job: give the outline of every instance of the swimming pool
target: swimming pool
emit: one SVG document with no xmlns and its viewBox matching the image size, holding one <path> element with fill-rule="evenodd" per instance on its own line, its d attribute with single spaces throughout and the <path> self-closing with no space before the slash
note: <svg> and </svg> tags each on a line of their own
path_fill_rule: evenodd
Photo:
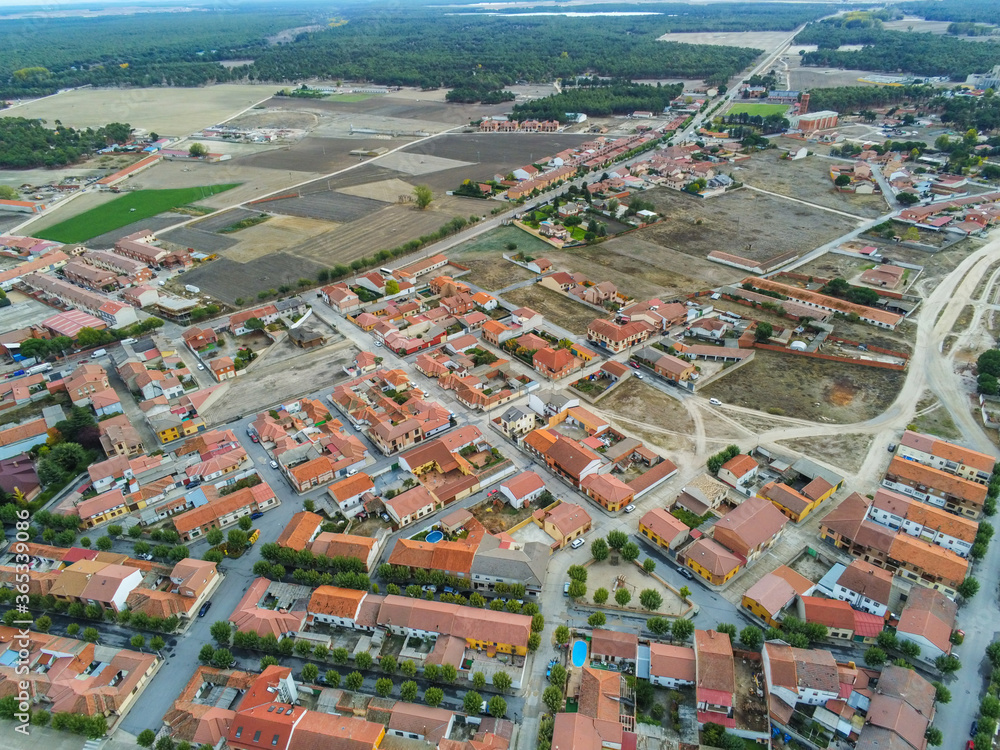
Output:
<svg viewBox="0 0 1000 750">
<path fill-rule="evenodd" d="M 582 640 L 578 640 L 574 642 L 572 650 L 572 664 L 576 667 L 582 667 L 586 660 L 588 649 L 586 641 Z"/>
<path fill-rule="evenodd" d="M 442 541 L 443 537 L 443 533 L 440 531 L 434 530 L 436 531 L 432 531 L 426 536 L 425 541 L 433 544 Z"/>
</svg>

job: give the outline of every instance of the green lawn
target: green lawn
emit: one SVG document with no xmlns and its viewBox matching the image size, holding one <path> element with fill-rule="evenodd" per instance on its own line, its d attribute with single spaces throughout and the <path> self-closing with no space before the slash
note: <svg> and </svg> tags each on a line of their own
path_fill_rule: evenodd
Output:
<svg viewBox="0 0 1000 750">
<path fill-rule="evenodd" d="M 36 233 L 36 237 L 64 243 L 80 243 L 110 231 L 233 188 L 237 183 L 178 189 L 142 190 L 128 193 L 104 205 L 95 208 Z"/>
<path fill-rule="evenodd" d="M 753 115 L 765 116 L 775 114 L 785 114 L 788 108 L 788 105 L 759 103 L 748 103 L 736 102 L 726 114 L 734 114 L 745 113 Z"/>
</svg>

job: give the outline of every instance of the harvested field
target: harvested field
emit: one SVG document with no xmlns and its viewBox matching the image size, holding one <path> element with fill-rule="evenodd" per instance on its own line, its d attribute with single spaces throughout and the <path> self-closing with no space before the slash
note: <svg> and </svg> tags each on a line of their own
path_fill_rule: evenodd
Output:
<svg viewBox="0 0 1000 750">
<path fill-rule="evenodd" d="M 404 180 L 409 176 L 404 173 L 383 167 L 376 161 L 371 161 L 358 167 L 329 178 L 321 179 L 300 188 L 303 194 L 311 192 L 321 192 L 327 190 L 343 190 L 350 187 L 355 187 L 395 179 Z"/>
<path fill-rule="evenodd" d="M 228 259 L 238 262 L 247 262 L 272 252 L 277 248 L 286 248 L 321 234 L 329 232 L 338 225 L 312 219 L 288 216 L 273 216 L 269 221 L 241 230 L 238 234 L 228 235 L 238 241 L 224 254 Z"/>
<path fill-rule="evenodd" d="M 847 423 L 867 420 L 883 412 L 895 399 L 905 379 L 905 372 L 821 360 L 766 351 L 757 351 L 754 360 L 728 376 L 708 386 L 703 395 L 720 398 L 724 403 L 803 419 Z"/>
<path fill-rule="evenodd" d="M 756 31 L 754 32 L 679 32 L 663 34 L 658 40 L 696 44 L 754 48 L 763 50 L 772 49 L 788 38 L 789 33 L 784 31 Z"/>
<path fill-rule="evenodd" d="M 178 246 L 189 247 L 198 251 L 211 254 L 225 251 L 239 242 L 236 238 L 226 236 L 189 227 L 183 227 L 163 234 L 161 238 Z"/>
<path fill-rule="evenodd" d="M 10 110 L 11 116 L 46 119 L 50 122 L 59 119 L 66 125 L 78 128 L 101 127 L 111 119 L 130 123 L 132 127 L 156 132 L 162 135 L 182 136 L 219 123 L 269 96 L 274 90 L 273 84 L 253 85 L 220 84 L 212 86 L 189 88 L 158 87 L 154 88 L 104 89 L 94 88 L 78 89 L 19 106 Z"/>
<path fill-rule="evenodd" d="M 191 270 L 184 277 L 186 283 L 197 285 L 204 294 L 208 294 L 233 306 L 237 297 L 248 301 L 255 299 L 258 292 L 286 284 L 294 287 L 299 278 L 315 278 L 319 271 L 326 266 L 282 252 L 271 252 L 245 263 L 240 263 L 225 257 Z"/>
<path fill-rule="evenodd" d="M 516 289 L 504 294 L 503 299 L 516 306 L 526 306 L 540 313 L 549 321 L 578 335 L 585 335 L 588 324 L 596 318 L 606 316 L 583 304 L 573 301 L 566 296 L 544 287 L 533 285 Z"/>
<path fill-rule="evenodd" d="M 780 160 L 774 151 L 765 151 L 754 155 L 750 160 L 744 161 L 734 168 L 734 177 L 748 185 L 866 218 L 874 218 L 890 212 L 885 200 L 881 195 L 858 195 L 836 192 L 829 177 L 830 166 L 844 164 L 812 155 L 802 160 Z"/>
<path fill-rule="evenodd" d="M 413 197 L 413 185 L 398 179 L 391 179 L 342 188 L 338 193 L 386 203 L 396 203 Z"/>
<path fill-rule="evenodd" d="M 471 166 L 472 163 L 443 157 L 419 153 L 396 152 L 379 159 L 379 164 L 384 167 L 397 170 L 410 175 L 421 175 L 439 171 L 461 168 Z"/>
<path fill-rule="evenodd" d="M 874 261 L 830 253 L 827 253 L 795 269 L 795 273 L 823 278 L 840 278 L 849 279 L 867 269 L 876 265 Z"/>
<path fill-rule="evenodd" d="M 746 190 L 737 190 L 707 201 L 681 192 L 659 188 L 645 192 L 645 196 L 655 204 L 658 213 L 666 218 L 660 222 L 630 235 L 701 259 L 714 250 L 722 250 L 760 261 L 793 251 L 803 252 L 836 238 L 855 228 L 856 223 L 842 216 L 776 197 Z"/>
<path fill-rule="evenodd" d="M 781 445 L 785 445 L 808 456 L 821 458 L 825 462 L 841 468 L 849 473 L 856 472 L 860 470 L 867 456 L 873 440 L 872 435 L 862 434 L 847 434 L 843 435 L 776 441 Z"/>
<path fill-rule="evenodd" d="M 553 248 L 546 250 L 545 255 L 561 270 L 584 273 L 595 282 L 611 280 L 624 293 L 638 299 L 660 296 L 671 297 L 737 281 L 745 277 L 747 272 L 710 262 L 657 244 L 644 230 L 609 240 L 597 245 L 564 251 Z"/>
<path fill-rule="evenodd" d="M 309 136 L 292 145 L 241 159 L 241 162 L 253 167 L 298 172 L 330 173 L 358 163 L 362 157 L 350 155 L 350 151 L 357 149 L 395 148 L 413 139 L 336 138 Z"/>
<path fill-rule="evenodd" d="M 530 272 L 503 259 L 502 255 L 508 243 L 515 243 L 517 251 L 524 252 L 533 257 L 547 256 L 553 248 L 539 239 L 513 226 L 505 226 L 491 230 L 458 246 L 448 253 L 449 257 L 473 269 L 468 275 L 463 276 L 462 280 L 490 291 L 495 291 L 517 282 L 526 280 L 534 276 Z"/>
<path fill-rule="evenodd" d="M 385 202 L 335 192 L 313 193 L 296 198 L 281 199 L 255 205 L 254 207 L 267 212 L 342 223 L 346 223 L 363 218 L 386 206 Z"/>
<path fill-rule="evenodd" d="M 255 217 L 260 212 L 241 208 L 235 208 L 230 210 L 217 213 L 191 224 L 190 227 L 206 232 L 217 232 L 243 220 Z"/>
<path fill-rule="evenodd" d="M 515 283 L 532 278 L 535 274 L 504 259 L 500 255 L 487 258 L 463 258 L 461 262 L 471 269 L 469 273 L 462 276 L 461 281 L 475 285 L 485 290 L 493 292 Z"/>
</svg>

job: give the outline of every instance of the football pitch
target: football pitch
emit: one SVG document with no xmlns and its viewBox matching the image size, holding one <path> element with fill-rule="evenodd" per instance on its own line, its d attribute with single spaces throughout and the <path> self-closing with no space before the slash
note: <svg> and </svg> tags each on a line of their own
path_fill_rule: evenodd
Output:
<svg viewBox="0 0 1000 750">
<path fill-rule="evenodd" d="M 140 190 L 128 193 L 104 205 L 92 209 L 38 232 L 35 236 L 63 243 L 80 243 L 127 225 L 236 187 L 237 183 L 188 188 L 155 190 Z"/>
<path fill-rule="evenodd" d="M 726 114 L 735 114 L 746 113 L 753 116 L 761 116 L 765 117 L 769 115 L 780 114 L 785 114 L 788 108 L 788 105 L 760 103 L 750 103 L 736 102 Z"/>
</svg>

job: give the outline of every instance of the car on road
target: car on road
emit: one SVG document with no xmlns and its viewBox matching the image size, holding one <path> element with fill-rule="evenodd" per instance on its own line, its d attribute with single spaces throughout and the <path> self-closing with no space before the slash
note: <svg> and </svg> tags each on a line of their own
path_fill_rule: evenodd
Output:
<svg viewBox="0 0 1000 750">
<path fill-rule="evenodd" d="M 625 513 L 631 513 L 635 511 L 637 507 L 633 504 L 629 504 L 624 509 Z"/>
<path fill-rule="evenodd" d="M 137 559 L 143 559 L 141 560 L 151 561 L 153 558 L 152 554 L 146 553 L 142 553 L 144 554 L 136 554 Z"/>
<path fill-rule="evenodd" d="M 269 464 L 272 469 L 278 469 L 278 463 L 274 460 L 273 459 L 269 461 Z"/>
<path fill-rule="evenodd" d="M 638 372 L 633 376 L 639 380 L 643 380 L 644 378 L 643 374 Z"/>
<path fill-rule="evenodd" d="M 251 441 L 256 444 L 259 444 L 259 439 L 255 434 L 251 434 L 250 437 Z"/>
<path fill-rule="evenodd" d="M 381 341 L 376 341 L 374 345 L 376 346 L 374 347 L 380 347 L 383 345 Z"/>
<path fill-rule="evenodd" d="M 973 737 L 978 733 L 978 721 L 973 719 L 970 729 L 970 736 Z"/>
<path fill-rule="evenodd" d="M 722 402 L 718 399 L 714 398 L 710 398 L 709 401 L 710 404 L 715 406 L 722 405 Z"/>
<path fill-rule="evenodd" d="M 893 452 L 895 451 L 896 447 L 897 447 L 895 443 L 890 443 L 887 448 L 888 452 L 892 453 Z"/>
<path fill-rule="evenodd" d="M 640 369 L 640 365 L 637 362 L 633 361 L 629 361 L 628 363 L 630 367 L 637 370 Z"/>
<path fill-rule="evenodd" d="M 437 587 L 434 585 L 425 585 L 420 588 L 424 592 L 432 592 L 437 593 Z"/>
<path fill-rule="evenodd" d="M 975 742 L 971 739 L 967 741 L 966 750 L 974 750 L 975 746 Z"/>
<path fill-rule="evenodd" d="M 566 581 L 564 584 L 563 593 L 564 596 L 568 596 L 568 594 L 570 586 L 570 582 Z"/>
<path fill-rule="evenodd" d="M 676 566 L 676 571 L 683 577 L 689 580 L 693 580 L 694 576 L 692 572 L 687 568 L 683 566 Z"/>
<path fill-rule="evenodd" d="M 202 617 L 206 616 L 212 605 L 211 601 L 206 601 L 202 606 L 199 611 L 198 617 Z"/>
<path fill-rule="evenodd" d="M 251 520 L 256 520 L 262 517 L 263 517 L 263 513 L 258 511 L 251 514 Z"/>
<path fill-rule="evenodd" d="M 583 538 L 578 538 L 571 543 L 571 549 L 578 549 L 583 546 L 585 542 Z"/>
<path fill-rule="evenodd" d="M 479 713 L 489 715 L 489 707 L 488 702 L 484 700 L 481 703 Z"/>
</svg>

